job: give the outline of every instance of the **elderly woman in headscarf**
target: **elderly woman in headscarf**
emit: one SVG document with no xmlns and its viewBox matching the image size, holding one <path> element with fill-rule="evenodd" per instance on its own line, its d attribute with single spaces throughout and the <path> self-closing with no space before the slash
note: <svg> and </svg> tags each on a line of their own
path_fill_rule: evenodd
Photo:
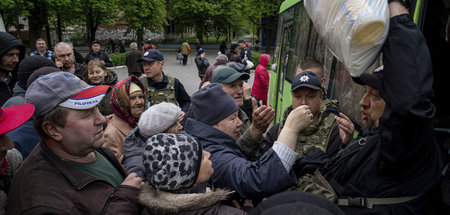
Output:
<svg viewBox="0 0 450 215">
<path fill-rule="evenodd" d="M 110 119 L 104 132 L 105 142 L 104 146 L 112 150 L 120 162 L 122 162 L 124 153 L 123 144 L 125 137 L 137 126 L 140 116 L 145 111 L 147 102 L 145 95 L 145 89 L 139 78 L 135 76 L 130 76 L 125 80 L 123 80 L 116 83 L 112 90 L 111 101 L 110 105 L 113 112 L 113 115 L 108 116 Z"/>
</svg>

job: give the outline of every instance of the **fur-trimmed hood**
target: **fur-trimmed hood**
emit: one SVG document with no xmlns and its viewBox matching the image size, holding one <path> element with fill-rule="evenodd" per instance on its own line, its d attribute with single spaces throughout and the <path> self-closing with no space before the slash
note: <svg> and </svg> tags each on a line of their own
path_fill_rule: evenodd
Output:
<svg viewBox="0 0 450 215">
<path fill-rule="evenodd" d="M 146 184 L 143 189 L 140 195 L 140 202 L 147 207 L 156 214 L 178 213 L 185 211 L 195 210 L 211 206 L 224 200 L 228 199 L 229 195 L 233 193 L 233 191 L 218 189 L 213 191 L 208 187 L 205 193 L 199 193 L 177 194 L 163 191 L 155 189 L 153 186 Z"/>
</svg>

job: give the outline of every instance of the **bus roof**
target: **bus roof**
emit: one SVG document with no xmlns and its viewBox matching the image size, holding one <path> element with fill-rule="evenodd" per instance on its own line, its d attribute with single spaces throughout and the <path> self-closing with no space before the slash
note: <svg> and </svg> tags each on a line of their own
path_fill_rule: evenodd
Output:
<svg viewBox="0 0 450 215">
<path fill-rule="evenodd" d="M 303 0 L 286 0 L 281 4 L 280 8 L 279 13 L 281 13 L 287 9 L 301 1 Z"/>
</svg>

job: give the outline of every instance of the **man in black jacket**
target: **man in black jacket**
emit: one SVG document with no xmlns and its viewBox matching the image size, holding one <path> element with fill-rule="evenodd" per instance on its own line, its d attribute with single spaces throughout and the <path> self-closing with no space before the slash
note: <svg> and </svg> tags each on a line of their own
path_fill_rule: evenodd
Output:
<svg viewBox="0 0 450 215">
<path fill-rule="evenodd" d="M 23 44 L 11 35 L 5 32 L 0 32 L 0 107 L 12 96 L 12 90 L 17 80 L 17 69 L 20 61 L 24 58 L 25 52 L 25 48 Z"/>
<path fill-rule="evenodd" d="M 364 122 L 363 126 L 371 128 L 365 130 L 362 137 L 351 142 L 336 157 L 332 157 L 330 162 L 322 172 L 338 195 L 338 205 L 348 214 L 439 214 L 438 210 L 441 203 L 439 188 L 443 163 L 439 147 L 434 135 L 433 126 L 433 119 L 435 112 L 435 106 L 431 103 L 433 75 L 430 55 L 424 37 L 413 21 L 402 1 L 394 0 L 389 2 L 390 22 L 388 36 L 382 50 L 384 68 L 377 71 L 372 74 L 363 74 L 354 81 L 365 85 L 366 93 L 361 100 L 361 116 Z M 384 111 L 377 116 L 371 108 L 382 109 L 383 101 L 385 101 Z M 352 122 L 347 121 L 339 124 L 344 125 Z"/>
<path fill-rule="evenodd" d="M 91 49 L 89 53 L 87 54 L 85 59 L 87 64 L 92 60 L 96 58 L 100 59 L 100 60 L 105 62 L 105 66 L 108 67 L 112 67 L 113 65 L 112 61 L 111 60 L 107 54 L 102 51 L 101 50 L 101 46 L 99 42 L 100 41 L 94 40 L 91 44 Z"/>
</svg>

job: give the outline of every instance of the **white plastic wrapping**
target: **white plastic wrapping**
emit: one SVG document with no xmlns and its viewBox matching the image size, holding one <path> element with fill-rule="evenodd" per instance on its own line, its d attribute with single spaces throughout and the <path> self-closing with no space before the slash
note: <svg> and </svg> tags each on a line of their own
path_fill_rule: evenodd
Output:
<svg viewBox="0 0 450 215">
<path fill-rule="evenodd" d="M 330 50 L 338 59 L 344 63 L 351 76 L 360 76 L 376 59 L 387 36 L 389 25 L 389 10 L 387 0 L 305 0 L 304 5 L 315 26 L 319 34 L 328 46 Z"/>
</svg>

